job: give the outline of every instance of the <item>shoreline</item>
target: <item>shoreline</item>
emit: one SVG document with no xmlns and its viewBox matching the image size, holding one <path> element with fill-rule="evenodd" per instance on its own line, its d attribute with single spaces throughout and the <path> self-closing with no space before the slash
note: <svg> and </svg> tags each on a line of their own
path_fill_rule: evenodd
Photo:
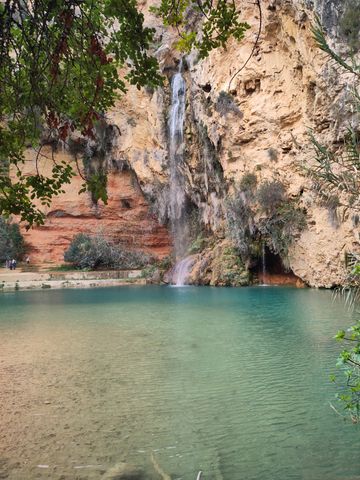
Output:
<svg viewBox="0 0 360 480">
<path fill-rule="evenodd" d="M 47 289 L 82 288 L 88 288 L 133 285 L 146 285 L 146 279 L 142 277 L 142 271 L 138 270 L 124 271 L 125 270 L 109 271 L 91 271 L 87 272 L 79 271 L 68 271 L 28 272 L 0 270 L 0 292 L 9 292 L 23 290 L 43 290 Z"/>
<path fill-rule="evenodd" d="M 88 271 L 70 270 L 66 271 L 58 270 L 26 271 L 17 270 L 13 271 L 2 268 L 0 270 L 0 292 L 7 292 L 51 289 L 56 290 L 67 288 L 77 289 L 111 287 L 116 287 L 134 285 L 142 286 L 155 283 L 143 276 L 143 270 L 110 270 Z M 273 278 L 266 278 L 267 282 L 256 284 L 252 284 L 252 286 L 291 286 L 297 288 L 304 288 L 308 287 L 299 279 L 296 283 L 284 281 L 285 280 L 278 275 Z"/>
</svg>

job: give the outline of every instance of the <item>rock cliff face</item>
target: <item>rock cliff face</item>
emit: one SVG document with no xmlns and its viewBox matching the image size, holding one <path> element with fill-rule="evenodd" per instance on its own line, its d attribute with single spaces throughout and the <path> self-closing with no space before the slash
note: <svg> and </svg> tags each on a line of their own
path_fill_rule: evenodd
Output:
<svg viewBox="0 0 360 480">
<path fill-rule="evenodd" d="M 64 263 L 64 253 L 74 235 L 81 233 L 102 235 L 126 248 L 145 251 L 161 258 L 169 253 L 171 248 L 171 241 L 167 229 L 159 224 L 155 217 L 150 213 L 148 204 L 137 183 L 136 175 L 130 170 L 116 171 L 116 169 L 110 172 L 108 176 L 108 205 L 101 204 L 94 205 L 88 193 L 77 194 L 83 181 L 79 176 L 74 178 L 71 184 L 65 187 L 65 193 L 54 199 L 50 208 L 45 212 L 47 216 L 45 225 L 23 232 L 28 247 L 31 263 L 49 263 L 60 264 Z M 33 160 L 30 156 L 24 167 L 33 172 L 34 165 Z M 69 153 L 61 152 L 56 155 L 58 160 L 69 160 Z M 49 162 L 43 160 L 40 169 L 45 173 Z M 51 153 L 45 149 L 42 153 L 50 157 Z"/>
<path fill-rule="evenodd" d="M 345 253 L 358 250 L 359 233 L 353 223 L 351 210 L 323 207 L 305 173 L 304 166 L 311 163 L 314 156 L 308 133 L 310 127 L 320 142 L 334 145 L 334 150 L 340 148 L 349 120 L 356 121 L 349 106 L 351 78 L 334 67 L 315 46 L 310 29 L 316 9 L 332 36 L 337 35 L 336 24 L 342 8 L 340 1 L 262 0 L 261 4 L 261 31 L 259 42 L 254 46 L 260 19 L 260 13 L 252 2 L 242 2 L 243 17 L 252 27 L 242 43 L 231 42 L 226 49 L 216 50 L 204 61 L 197 61 L 196 53 L 184 58 L 183 76 L 186 82 L 186 97 L 184 163 L 181 167 L 183 177 L 189 223 L 189 245 L 201 233 L 212 240 L 214 256 L 224 241 L 232 238 L 227 221 L 228 202 L 246 175 L 251 174 L 256 177 L 257 185 L 277 181 L 285 187 L 286 196 L 306 217 L 306 227 L 296 233 L 289 247 L 286 262 L 293 273 L 311 286 L 329 286 L 342 283 L 345 271 Z M 142 248 L 160 255 L 168 254 L 172 246 L 165 226 L 169 220 L 169 194 L 170 190 L 168 119 L 170 104 L 171 77 L 178 71 L 180 55 L 174 48 L 177 32 L 165 31 L 157 19 L 147 13 L 151 2 L 143 0 L 141 4 L 147 24 L 156 28 L 157 48 L 155 53 L 168 80 L 163 88 L 156 91 L 130 89 L 128 93 L 108 115 L 108 122 L 117 125 L 121 133 L 113 144 L 111 158 L 130 167 L 130 171 L 111 173 L 109 179 L 109 206 L 93 206 L 85 193 L 78 198 L 76 181 L 52 206 L 45 227 L 28 232 L 27 239 L 35 247 L 37 259 L 49 259 L 58 262 L 72 234 L 79 231 L 95 231 L 100 228 L 114 239 L 135 248 Z M 193 276 L 200 283 L 209 283 L 201 278 L 199 266 L 195 260 Z M 252 220 L 255 230 L 260 224 L 263 216 L 258 211 Z M 211 272 L 206 272 L 209 282 L 216 284 Z M 199 253 L 199 262 L 211 254 Z M 156 219 L 149 215 L 149 206 Z M 254 258 L 251 266 L 257 268 Z"/>
</svg>

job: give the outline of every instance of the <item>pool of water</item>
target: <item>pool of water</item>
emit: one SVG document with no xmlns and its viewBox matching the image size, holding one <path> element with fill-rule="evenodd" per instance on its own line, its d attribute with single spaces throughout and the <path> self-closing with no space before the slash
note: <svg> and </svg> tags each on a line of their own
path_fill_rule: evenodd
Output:
<svg viewBox="0 0 360 480">
<path fill-rule="evenodd" d="M 149 286 L 85 290 L 68 290 L 6 293 L 0 295 L 0 478 L 25 480 L 38 479 L 64 480 L 100 479 L 105 471 L 121 461 L 141 467 L 147 479 L 158 479 L 157 466 L 173 479 L 195 480 L 199 470 L 203 471 L 202 480 L 329 480 L 360 479 L 360 428 L 342 420 L 329 406 L 336 388 L 328 381 L 339 347 L 331 338 L 338 328 L 351 324 L 351 315 L 341 302 L 333 302 L 330 292 L 287 288 L 261 287 L 236 289 L 200 287 L 177 288 Z"/>
</svg>

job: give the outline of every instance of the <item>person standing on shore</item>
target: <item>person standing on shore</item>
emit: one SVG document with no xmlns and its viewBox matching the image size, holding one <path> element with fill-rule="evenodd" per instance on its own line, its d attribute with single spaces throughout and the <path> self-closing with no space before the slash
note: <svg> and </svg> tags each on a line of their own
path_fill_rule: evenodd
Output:
<svg viewBox="0 0 360 480">
<path fill-rule="evenodd" d="M 10 270 L 11 269 L 15 270 L 16 268 L 17 263 L 15 259 L 12 259 L 11 264 L 12 268 L 10 266 Z"/>
</svg>

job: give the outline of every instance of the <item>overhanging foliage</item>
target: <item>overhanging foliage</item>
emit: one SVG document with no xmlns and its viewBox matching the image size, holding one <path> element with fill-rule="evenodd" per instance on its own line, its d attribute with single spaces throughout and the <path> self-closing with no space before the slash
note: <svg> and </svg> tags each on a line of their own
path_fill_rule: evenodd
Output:
<svg viewBox="0 0 360 480">
<path fill-rule="evenodd" d="M 144 26 L 144 15 L 139 11 L 136 0 L 28 0 L 6 0 L 0 3 L 0 84 L 2 89 L 0 101 L 0 214 L 7 216 L 15 213 L 30 225 L 43 222 L 44 216 L 37 205 L 49 206 L 53 196 L 62 192 L 63 185 L 70 182 L 74 172 L 74 165 L 67 162 L 57 162 L 54 155 L 45 156 L 42 144 L 55 140 L 66 142 L 74 131 L 80 132 L 84 138 L 94 139 L 96 125 L 114 104 L 118 96 L 125 93 L 129 84 L 157 88 L 162 82 L 157 61 L 151 53 L 155 30 Z M 186 51 L 193 47 L 198 49 L 200 57 L 204 57 L 214 48 L 225 45 L 229 38 L 241 39 L 249 26 L 239 20 L 240 14 L 232 1 L 182 0 L 171 1 L 163 0 L 157 12 L 168 26 L 176 26 L 180 34 L 179 47 Z M 93 176 L 85 177 L 83 189 L 91 192 L 94 199 L 107 200 L 104 178 Z M 36 173 L 24 174 L 24 150 L 32 146 L 36 151 Z M 52 164 L 50 175 L 44 175 L 38 165 L 41 158 Z M 196 23 L 188 21 L 190 10 L 197 10 Z"/>
</svg>

